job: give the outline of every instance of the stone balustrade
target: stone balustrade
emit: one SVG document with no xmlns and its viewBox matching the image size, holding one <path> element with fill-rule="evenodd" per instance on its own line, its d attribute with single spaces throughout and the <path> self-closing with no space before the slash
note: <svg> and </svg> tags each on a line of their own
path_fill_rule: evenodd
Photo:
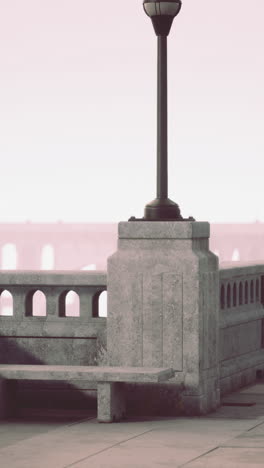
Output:
<svg viewBox="0 0 264 468">
<path fill-rule="evenodd" d="M 237 267 L 230 263 L 228 264 L 222 264 L 219 272 L 220 280 L 219 321 L 219 349 L 220 371 L 220 386 L 222 394 L 228 393 L 255 380 L 257 371 L 263 368 L 264 364 L 264 341 L 263 337 L 264 309 L 263 304 L 264 268 L 264 264 L 249 264 Z"/>
<path fill-rule="evenodd" d="M 13 312 L 9 314 L 15 319 L 24 320 L 35 315 L 39 315 L 39 311 L 34 311 L 33 304 L 34 300 L 34 296 L 38 291 L 44 294 L 46 301 L 46 311 L 41 314 L 46 316 L 46 320 L 50 320 L 58 317 L 62 318 L 67 316 L 66 297 L 68 293 L 73 292 L 79 296 L 79 312 L 78 317 L 79 321 L 89 321 L 93 318 L 98 317 L 98 300 L 100 295 L 106 288 L 106 273 L 98 271 L 69 272 L 67 271 L 54 272 L 30 271 L 2 271 L 0 277 L 0 292 L 1 296 L 7 292 L 12 295 L 13 303 Z"/>
<path fill-rule="evenodd" d="M 264 265 L 247 265 L 236 267 L 232 264 L 227 264 L 230 266 L 220 270 L 220 309 L 224 310 L 243 307 L 249 309 L 255 308 L 256 305 L 261 303 L 263 298 L 261 296 L 261 279 L 264 274 Z"/>
<path fill-rule="evenodd" d="M 13 304 L 13 311 L 8 315 L 0 315 L 0 361 L 4 364 L 39 364 L 62 365 L 103 365 L 107 363 L 106 338 L 107 329 L 106 325 L 107 319 L 99 316 L 99 298 L 101 293 L 107 289 L 107 272 L 94 271 L 72 272 L 67 271 L 53 272 L 31 271 L 3 271 L 0 276 L 0 295 L 10 294 L 12 299 L 3 297 L 3 303 Z M 254 381 L 256 377 L 256 372 L 263 372 L 264 365 L 264 264 L 250 264 L 239 266 L 231 264 L 221 264 L 219 271 L 219 320 L 212 321 L 209 327 L 210 309 L 204 321 L 203 330 L 208 324 L 208 333 L 216 333 L 215 345 L 220 351 L 216 353 L 219 366 L 220 391 L 222 395 Z M 77 390 L 76 400 L 80 401 L 80 395 L 84 394 L 96 396 L 96 385 L 87 387 L 82 383 L 75 382 L 74 387 L 65 382 L 63 389 Z M 67 296 L 70 292 L 79 296 L 79 311 L 67 307 Z M 186 385 L 185 368 L 177 370 L 177 384 Z M 22 390 L 33 388 L 35 392 L 36 383 L 19 383 Z M 36 294 L 43 294 L 46 303 L 34 301 Z M 181 346 L 184 351 L 185 337 L 181 334 Z M 163 338 L 163 350 L 166 343 L 166 334 Z M 186 344 L 190 333 L 186 329 Z M 61 383 L 57 388 L 58 393 L 62 391 Z M 179 347 L 174 352 L 182 352 Z M 179 314 L 175 307 L 175 315 Z M 213 325 L 217 330 L 212 330 Z M 168 287 L 164 284 L 163 289 Z"/>
<path fill-rule="evenodd" d="M 9 311 L 8 315 L 0 315 L 0 363 L 5 364 L 39 364 L 62 365 L 83 365 L 87 366 L 103 364 L 106 350 L 106 318 L 99 316 L 99 298 L 101 293 L 106 290 L 106 273 L 97 271 L 71 272 L 67 271 L 53 272 L 27 271 L 3 271 L 0 275 L 0 292 L 4 306 Z M 82 402 L 88 398 L 96 400 L 96 384 L 87 386 L 82 382 L 77 381 L 73 384 L 68 382 L 54 384 L 55 391 L 54 398 L 59 404 L 69 405 L 69 400 Z M 31 390 L 45 401 L 50 400 L 50 389 L 51 383 L 39 382 L 19 382 L 21 405 L 29 405 L 32 399 Z M 79 296 L 78 307 L 73 308 L 74 303 L 67 304 L 67 293 L 75 294 Z M 42 293 L 45 300 L 36 301 Z"/>
<path fill-rule="evenodd" d="M 80 360 L 90 361 L 89 354 L 84 349 L 80 352 L 83 347 L 82 340 L 96 340 L 100 332 L 105 332 L 106 324 L 106 319 L 99 316 L 99 296 L 106 288 L 106 273 L 90 271 L 82 272 L 43 272 L 33 271 L 15 272 L 6 271 L 0 274 L 0 294 L 8 292 L 13 303 L 12 313 L 8 315 L 0 315 L 0 356 L 7 355 L 9 363 L 15 362 L 14 351 L 10 354 L 9 348 L 1 345 L 5 336 L 10 341 L 13 336 L 18 343 L 18 337 L 27 342 L 33 341 L 34 353 L 31 349 L 32 354 L 36 355 L 41 339 L 45 339 L 48 345 L 45 349 L 48 362 L 62 360 L 67 363 L 69 359 L 80 364 Z M 56 341 L 61 340 L 67 343 L 66 338 L 74 341 L 77 354 L 72 352 L 68 357 L 59 351 L 60 346 L 56 347 L 57 353 L 52 353 L 49 347 L 54 348 Z M 73 291 L 79 298 L 79 312 L 75 307 L 74 314 L 67 313 L 66 295 Z M 34 295 L 39 292 L 43 294 L 46 302 L 45 310 L 43 310 L 43 303 L 41 300 L 42 311 L 37 310 L 38 303 L 34 304 Z M 51 339 L 56 336 L 56 340 Z"/>
</svg>

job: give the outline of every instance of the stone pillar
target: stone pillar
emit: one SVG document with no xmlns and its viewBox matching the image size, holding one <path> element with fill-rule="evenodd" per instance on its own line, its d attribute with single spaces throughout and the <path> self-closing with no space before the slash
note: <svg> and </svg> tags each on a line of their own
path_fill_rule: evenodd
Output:
<svg viewBox="0 0 264 468">
<path fill-rule="evenodd" d="M 219 406 L 219 367 L 218 346 L 219 280 L 218 257 L 209 251 L 209 237 L 210 227 L 208 222 L 138 222 L 120 222 L 119 227 L 118 250 L 108 260 L 108 300 L 107 345 L 108 364 L 116 366 L 171 367 L 177 371 L 174 379 L 165 384 L 139 386 L 127 386 L 128 397 L 136 404 L 136 400 L 141 401 L 141 410 L 148 408 L 160 414 L 203 414 Z"/>
</svg>

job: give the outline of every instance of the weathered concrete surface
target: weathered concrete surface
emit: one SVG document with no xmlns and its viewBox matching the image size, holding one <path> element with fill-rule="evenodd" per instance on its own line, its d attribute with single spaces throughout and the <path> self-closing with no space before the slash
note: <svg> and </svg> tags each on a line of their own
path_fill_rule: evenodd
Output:
<svg viewBox="0 0 264 468">
<path fill-rule="evenodd" d="M 128 367 L 130 368 L 112 367 L 82 366 L 63 366 L 41 365 L 6 365 L 0 364 L 0 378 L 2 379 L 17 380 L 15 379 L 28 380 L 81 380 L 92 381 L 115 382 L 162 382 L 174 377 L 175 373 L 173 369 L 157 368 L 144 368 Z"/>
<path fill-rule="evenodd" d="M 119 421 L 126 416 L 126 407 L 125 388 L 123 382 L 162 382 L 176 375 L 173 369 L 157 368 L 139 368 L 133 367 L 127 368 L 113 367 L 81 366 L 21 365 L 0 365 L 0 420 L 10 416 L 12 408 L 16 401 L 16 395 L 11 396 L 8 389 L 13 380 L 70 381 L 68 382 L 80 381 L 87 381 L 98 382 L 97 389 L 97 396 L 98 418 L 99 422 L 112 422 Z M 33 398 L 38 400 L 38 393 Z"/>
<path fill-rule="evenodd" d="M 104 363 L 106 348 L 106 318 L 98 317 L 95 310 L 98 303 L 98 296 L 106 287 L 106 273 L 98 271 L 71 272 L 67 271 L 1 271 L 0 288 L 8 290 L 13 298 L 13 315 L 8 316 L 0 315 L 0 364 L 24 364 L 79 365 L 92 366 Z M 64 381 L 54 381 L 54 385 L 47 381 L 19 381 L 18 386 L 17 398 L 20 405 L 27 401 L 36 406 L 40 397 L 44 406 L 51 406 L 58 407 L 64 405 L 67 409 L 70 405 L 77 406 L 96 405 L 96 383 L 91 383 L 88 387 L 85 381 L 68 382 Z M 79 295 L 79 308 L 80 316 L 66 316 L 66 293 L 73 290 Z M 44 292 L 46 299 L 46 315 L 39 316 L 38 303 L 33 304 L 33 293 L 38 290 Z"/>
<path fill-rule="evenodd" d="M 219 283 L 218 258 L 208 250 L 209 223 L 183 222 L 129 222 L 119 224 L 119 234 L 118 251 L 108 259 L 108 299 L 107 344 L 108 364 L 124 366 L 166 366 L 174 368 L 178 377 L 173 382 L 154 390 L 156 411 L 161 412 L 169 405 L 169 413 L 189 412 L 193 414 L 200 414 L 216 407 L 219 403 L 219 374 L 218 329 Z M 127 387 L 128 398 L 135 410 L 135 403 L 144 400 L 143 406 L 146 410 L 153 390 L 149 387 Z M 154 409 L 151 402 L 150 411 Z"/>
<path fill-rule="evenodd" d="M 98 392 L 97 396 L 98 400 L 98 409 L 97 418 L 98 422 L 102 422 L 107 423 L 116 422 L 120 421 L 125 418 L 126 414 L 126 403 L 124 391 L 124 387 L 123 383 L 117 382 L 103 382 L 98 384 Z"/>
<path fill-rule="evenodd" d="M 263 341 L 264 333 L 263 322 L 264 316 L 262 286 L 262 281 L 264 270 L 264 265 L 242 265 L 240 264 L 238 268 L 233 265 L 226 265 L 219 270 L 220 286 L 220 297 L 219 339 L 220 381 L 220 385 L 221 395 L 227 394 L 255 381 L 256 375 L 264 371 L 264 356 Z"/>
<path fill-rule="evenodd" d="M 118 424 L 106 425 L 97 424 L 96 416 L 88 413 L 73 414 L 68 412 L 51 414 L 47 412 L 24 417 L 19 420 L 13 419 L 0 423 L 0 454 L 1 466 L 16 468 L 90 468 L 148 468 L 152 467 L 185 468 L 263 468 L 264 450 L 264 384 L 257 385 L 231 395 L 224 401 L 231 403 L 257 403 L 252 406 L 223 406 L 206 417 L 136 419 Z"/>
<path fill-rule="evenodd" d="M 16 286 L 28 285 L 33 287 L 48 286 L 67 286 L 71 287 L 80 286 L 104 286 L 106 283 L 106 273 L 103 271 L 76 271 L 72 272 L 66 271 L 42 271 L 44 270 L 36 271 L 35 270 L 29 271 L 28 270 L 22 271 L 7 271 L 3 270 L 1 273 L 1 286 Z"/>
</svg>

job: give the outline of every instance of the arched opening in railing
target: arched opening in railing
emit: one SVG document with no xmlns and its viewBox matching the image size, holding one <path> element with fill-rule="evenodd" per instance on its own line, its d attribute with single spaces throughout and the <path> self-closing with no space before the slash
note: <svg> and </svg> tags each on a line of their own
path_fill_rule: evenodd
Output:
<svg viewBox="0 0 264 468">
<path fill-rule="evenodd" d="M 241 281 L 239 284 L 239 304 L 240 306 L 243 305 L 243 285 Z"/>
<path fill-rule="evenodd" d="M 104 291 L 100 291 L 94 294 L 92 304 L 92 316 L 95 317 L 107 317 L 107 292 L 105 289 Z"/>
<path fill-rule="evenodd" d="M 38 290 L 34 292 L 32 299 L 32 315 L 35 316 L 45 316 L 47 315 L 46 306 L 46 297 L 44 293 L 42 291 Z"/>
<path fill-rule="evenodd" d="M 235 282 L 233 285 L 233 307 L 236 307 L 237 303 L 237 286 Z"/>
<path fill-rule="evenodd" d="M 104 291 L 100 294 L 99 299 L 99 317 L 107 317 L 107 291 Z"/>
<path fill-rule="evenodd" d="M 26 297 L 25 304 L 25 315 L 28 316 L 45 316 L 47 315 L 46 304 L 46 297 L 44 293 L 40 290 L 38 290 L 34 289 L 34 290 L 29 291 Z"/>
<path fill-rule="evenodd" d="M 15 270 L 17 267 L 17 252 L 16 245 L 11 243 L 6 243 L 8 244 L 3 245 L 1 254 L 2 260 L 1 268 L 4 269 L 11 270 Z"/>
<path fill-rule="evenodd" d="M 7 290 L 3 290 L 1 291 L 0 292 L 0 315 L 3 316 L 12 316 L 13 314 L 13 298 L 11 293 Z"/>
<path fill-rule="evenodd" d="M 220 297 L 220 305 L 221 309 L 224 309 L 225 307 L 225 289 L 224 285 L 221 286 Z"/>
<path fill-rule="evenodd" d="M 59 316 L 62 317 L 79 317 L 80 315 L 80 299 L 78 293 L 75 292 L 77 291 L 71 290 L 67 290 L 62 293 L 59 298 Z"/>
<path fill-rule="evenodd" d="M 51 244 L 47 244 L 43 246 L 41 254 L 41 269 L 44 270 L 53 270 L 54 268 L 55 263 L 54 252 L 54 248 Z"/>
<path fill-rule="evenodd" d="M 246 280 L 245 285 L 245 304 L 248 304 L 248 283 Z"/>
</svg>

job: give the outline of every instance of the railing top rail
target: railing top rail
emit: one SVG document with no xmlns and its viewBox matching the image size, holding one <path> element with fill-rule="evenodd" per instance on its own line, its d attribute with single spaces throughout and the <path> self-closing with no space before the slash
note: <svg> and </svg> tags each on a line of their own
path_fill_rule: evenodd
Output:
<svg viewBox="0 0 264 468">
<path fill-rule="evenodd" d="M 220 264 L 220 268 L 219 272 L 220 278 L 221 280 L 225 279 L 229 279 L 235 277 L 240 277 L 244 276 L 253 275 L 264 274 L 264 260 L 262 260 L 262 263 L 252 262 L 242 263 L 244 264 L 240 263 L 238 264 L 240 265 L 234 266 L 234 262 L 225 262 Z"/>
<path fill-rule="evenodd" d="M 25 285 L 38 285 L 47 286 L 51 285 L 64 286 L 105 286 L 107 283 L 107 273 L 104 271 L 75 271 L 63 270 L 59 271 L 50 270 L 40 271 L 34 270 L 35 271 L 25 270 L 24 271 L 18 270 L 0 270 L 0 286 Z"/>
</svg>

